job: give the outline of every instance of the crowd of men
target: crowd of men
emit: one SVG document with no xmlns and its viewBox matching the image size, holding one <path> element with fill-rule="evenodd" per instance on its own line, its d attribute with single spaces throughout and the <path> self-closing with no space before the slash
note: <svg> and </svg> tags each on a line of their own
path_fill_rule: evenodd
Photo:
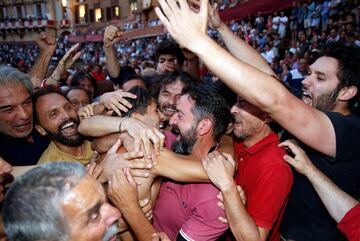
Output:
<svg viewBox="0 0 360 241">
<path fill-rule="evenodd" d="M 159 1 L 156 14 L 171 36 L 171 41 L 164 36 L 123 42 L 123 31 L 115 26 L 105 27 L 103 42 L 82 46 L 68 42 L 67 38 L 57 40 L 50 33 L 41 33 L 37 39 L 38 54 L 24 46 L 5 45 L 0 47 L 18 53 L 1 55 L 1 62 L 14 66 L 0 65 L 0 169 L 1 199 L 0 239 L 32 241 L 39 240 L 225 240 L 360 240 L 360 154 L 357 141 L 360 137 L 359 100 L 360 52 L 358 39 L 359 7 L 354 1 L 312 1 L 302 4 L 295 2 L 288 21 L 284 12 L 268 17 L 268 24 L 260 13 L 252 23 L 252 18 L 226 25 L 219 17 L 219 4 L 210 5 L 208 0 L 194 1 Z"/>
</svg>

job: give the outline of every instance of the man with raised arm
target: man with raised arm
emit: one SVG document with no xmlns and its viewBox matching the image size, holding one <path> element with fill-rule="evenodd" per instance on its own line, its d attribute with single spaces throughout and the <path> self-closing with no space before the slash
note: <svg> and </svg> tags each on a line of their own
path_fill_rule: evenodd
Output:
<svg viewBox="0 0 360 241">
<path fill-rule="evenodd" d="M 336 45 L 328 46 L 320 57 L 309 68 L 309 76 L 303 80 L 303 101 L 296 98 L 274 77 L 268 67 L 263 67 L 253 64 L 260 60 L 249 46 L 242 45 L 243 57 L 230 54 L 205 34 L 208 20 L 208 0 L 201 0 L 199 12 L 191 11 L 186 0 L 172 1 L 158 0 L 162 9 L 156 7 L 156 13 L 174 39 L 180 44 L 196 54 L 205 63 L 208 68 L 239 95 L 265 112 L 301 142 L 306 145 L 311 160 L 331 179 L 345 191 L 355 198 L 359 198 L 360 172 L 360 150 L 357 144 L 360 137 L 360 119 L 352 114 L 351 109 L 358 98 L 359 78 L 359 48 Z M 284 216 L 281 232 L 285 239 L 304 240 L 344 240 L 344 236 L 335 228 L 336 224 L 327 212 L 309 181 L 294 173 L 294 184 Z"/>
</svg>

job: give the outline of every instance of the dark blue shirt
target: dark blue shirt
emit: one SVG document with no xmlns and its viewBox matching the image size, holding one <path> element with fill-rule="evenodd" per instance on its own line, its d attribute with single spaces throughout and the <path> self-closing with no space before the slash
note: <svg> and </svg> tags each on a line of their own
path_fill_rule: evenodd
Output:
<svg viewBox="0 0 360 241">
<path fill-rule="evenodd" d="M 38 161 L 42 154 L 48 146 L 51 141 L 46 137 L 41 136 L 38 132 L 34 129 L 31 135 L 33 136 L 34 143 L 25 140 L 20 138 L 15 138 L 9 137 L 0 133 L 0 156 L 9 163 L 14 166 L 20 166 L 35 165 Z"/>
</svg>

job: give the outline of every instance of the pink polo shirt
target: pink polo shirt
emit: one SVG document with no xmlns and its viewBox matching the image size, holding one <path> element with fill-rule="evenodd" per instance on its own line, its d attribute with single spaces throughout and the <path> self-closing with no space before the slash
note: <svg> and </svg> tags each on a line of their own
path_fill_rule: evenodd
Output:
<svg viewBox="0 0 360 241">
<path fill-rule="evenodd" d="M 184 184 L 167 181 L 162 184 L 158 198 L 154 210 L 154 227 L 158 230 L 167 233 L 171 240 L 175 240 L 179 232 L 187 240 L 207 241 L 211 240 L 215 240 L 228 229 L 228 225 L 223 223 L 218 220 L 220 216 L 225 217 L 225 212 L 216 205 L 218 201 L 216 197 L 219 192 L 219 190 L 211 184 L 204 183 L 190 184 Z"/>
</svg>

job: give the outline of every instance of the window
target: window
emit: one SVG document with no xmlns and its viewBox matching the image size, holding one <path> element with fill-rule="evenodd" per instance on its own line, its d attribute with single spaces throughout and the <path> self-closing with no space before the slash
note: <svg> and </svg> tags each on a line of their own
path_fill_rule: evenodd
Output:
<svg viewBox="0 0 360 241">
<path fill-rule="evenodd" d="M 96 8 L 95 11 L 95 22 L 99 22 L 102 21 L 102 9 L 100 8 Z"/>
</svg>

